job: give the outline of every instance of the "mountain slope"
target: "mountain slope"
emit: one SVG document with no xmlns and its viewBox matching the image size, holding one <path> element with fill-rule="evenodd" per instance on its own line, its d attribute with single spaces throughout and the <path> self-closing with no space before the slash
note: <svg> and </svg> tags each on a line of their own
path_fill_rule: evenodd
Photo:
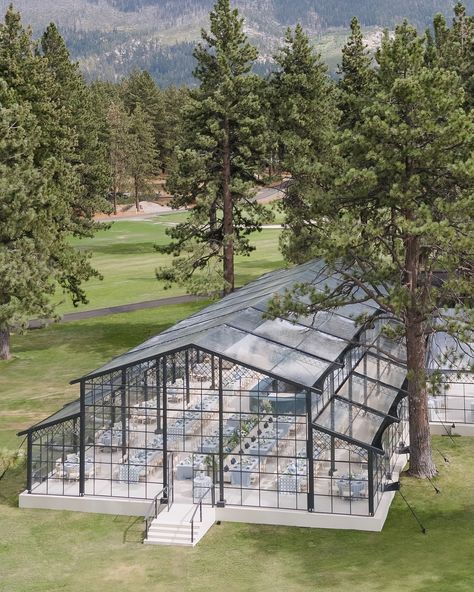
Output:
<svg viewBox="0 0 474 592">
<path fill-rule="evenodd" d="M 86 75 L 91 78 L 98 77 L 115 80 L 136 67 L 149 69 L 161 85 L 192 83 L 191 73 L 193 68 L 192 48 L 202 26 L 207 26 L 208 14 L 215 0 L 15 0 L 15 7 L 21 11 L 25 22 L 31 23 L 36 34 L 40 33 L 51 20 L 58 23 L 74 57 L 78 59 Z M 374 33 L 385 27 L 391 27 L 405 17 L 421 28 L 428 26 L 436 12 L 451 13 L 454 2 L 449 0 L 335 0 L 234 0 L 233 4 L 238 7 L 245 19 L 249 37 L 259 48 L 262 54 L 260 67 L 264 71 L 286 27 L 300 21 L 320 45 L 323 52 L 325 47 L 337 38 L 333 53 L 342 42 L 351 17 L 357 15 L 364 26 Z M 1 13 L 5 12 L 10 0 L 0 0 Z M 469 10 L 474 10 L 474 0 L 467 0 Z"/>
</svg>

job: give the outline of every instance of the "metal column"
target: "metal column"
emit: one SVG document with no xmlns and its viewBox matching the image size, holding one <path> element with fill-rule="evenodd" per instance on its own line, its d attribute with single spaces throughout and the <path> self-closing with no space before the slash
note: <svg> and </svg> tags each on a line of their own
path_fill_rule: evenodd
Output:
<svg viewBox="0 0 474 592">
<path fill-rule="evenodd" d="M 127 446 L 127 373 L 126 369 L 122 369 L 121 376 L 121 426 L 122 432 L 121 445 L 122 457 L 127 453 L 128 444 Z"/>
<path fill-rule="evenodd" d="M 374 454 L 372 450 L 368 450 L 368 497 L 369 515 L 372 516 L 374 515 L 374 461 L 373 454 Z"/>
<path fill-rule="evenodd" d="M 167 357 L 163 355 L 162 362 L 162 401 L 163 407 L 162 414 L 163 454 L 163 487 L 167 488 L 169 484 L 168 473 L 168 454 L 167 431 Z M 168 492 L 166 492 L 166 496 L 168 496 Z"/>
<path fill-rule="evenodd" d="M 218 383 L 219 395 L 219 464 L 218 468 L 219 476 L 219 498 L 218 505 L 221 507 L 225 506 L 224 491 L 224 448 L 223 421 L 224 423 L 223 414 L 224 408 L 222 370 L 222 358 L 219 357 L 218 376 L 219 385 Z"/>
<path fill-rule="evenodd" d="M 157 402 L 156 406 L 157 420 L 157 427 L 154 433 L 160 434 L 162 431 L 162 423 L 161 408 L 162 396 L 161 379 L 160 364 L 160 360 L 158 357 L 155 361 L 156 377 L 156 390 Z"/>
<path fill-rule="evenodd" d="M 28 493 L 31 493 L 32 487 L 32 469 L 33 457 L 32 434 L 30 431 L 27 435 L 27 489 Z"/>
<path fill-rule="evenodd" d="M 314 509 L 314 457 L 313 459 L 314 451 L 313 439 L 312 416 L 312 395 L 311 391 L 307 391 L 306 399 L 307 413 L 307 447 L 308 471 L 307 475 L 308 483 L 308 497 L 307 501 L 308 511 L 312 512 Z"/>
<path fill-rule="evenodd" d="M 189 354 L 189 350 L 185 350 L 185 385 L 186 399 L 186 403 L 187 405 L 190 401 L 190 373 Z"/>
<path fill-rule="evenodd" d="M 80 381 L 80 417 L 79 450 L 79 495 L 83 496 L 85 492 L 85 449 L 86 445 L 85 406 L 85 381 Z"/>
</svg>

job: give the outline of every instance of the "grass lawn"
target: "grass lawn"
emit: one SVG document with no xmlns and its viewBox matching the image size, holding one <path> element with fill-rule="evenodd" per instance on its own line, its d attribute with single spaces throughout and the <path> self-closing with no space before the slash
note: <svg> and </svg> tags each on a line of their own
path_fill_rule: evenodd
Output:
<svg viewBox="0 0 474 592">
<path fill-rule="evenodd" d="M 0 500 L 0 591 L 5 592 L 82 592 L 86 590 L 106 592 L 167 592 L 174 590 L 181 592 L 272 592 L 276 590 L 296 592 L 471 592 L 474 588 L 473 536 L 474 528 L 474 508 L 472 492 L 474 487 L 474 439 L 459 438 L 454 445 L 448 438 L 436 437 L 433 442 L 449 457 L 450 465 L 437 456 L 440 472 L 436 482 L 442 493 L 437 495 L 429 483 L 403 479 L 403 493 L 413 505 L 428 531 L 423 535 L 401 498 L 397 495 L 382 533 L 371 533 L 233 524 L 215 525 L 196 548 L 142 546 L 139 541 L 142 525 L 130 518 L 39 510 L 20 510 L 14 506 L 15 491 L 20 489 L 22 475 L 11 471 L 3 481 L 3 496 Z M 130 527 L 124 543 L 124 533 Z"/>
<path fill-rule="evenodd" d="M 78 248 L 90 250 L 94 267 L 103 275 L 104 280 L 93 279 L 85 285 L 89 303 L 75 309 L 67 298 L 61 295 L 57 300 L 64 300 L 57 310 L 62 314 L 69 312 L 93 309 L 122 304 L 151 300 L 185 293 L 184 288 L 174 287 L 165 291 L 163 284 L 156 281 L 155 270 L 161 266 L 168 265 L 172 258 L 167 255 L 161 255 L 154 250 L 154 244 L 166 244 L 169 240 L 165 233 L 167 228 L 183 219 L 186 214 L 169 214 L 146 220 L 121 220 L 113 223 L 111 228 L 99 232 L 94 238 L 74 241 Z M 253 235 L 252 242 L 257 248 L 250 257 L 236 257 L 236 284 L 242 285 L 268 271 L 283 266 L 283 260 L 278 248 L 279 229 L 265 229 Z"/>
</svg>

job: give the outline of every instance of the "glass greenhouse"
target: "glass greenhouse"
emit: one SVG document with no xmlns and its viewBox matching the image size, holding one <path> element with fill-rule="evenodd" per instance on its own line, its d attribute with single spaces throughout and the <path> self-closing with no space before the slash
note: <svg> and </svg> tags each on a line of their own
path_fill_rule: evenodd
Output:
<svg viewBox="0 0 474 592">
<path fill-rule="evenodd" d="M 266 320 L 264 314 L 273 295 L 304 281 L 321 290 L 338 279 L 326 276 L 321 262 L 314 261 L 300 266 L 269 273 L 76 381 L 80 384 L 80 398 L 24 432 L 28 440 L 28 494 L 150 501 L 165 488 L 173 502 L 192 502 L 204 496 L 204 502 L 222 507 L 271 508 L 315 513 L 374 516 L 407 440 L 405 397 L 406 367 L 393 359 L 404 359 L 404 348 L 382 336 L 377 307 L 370 302 L 291 319 Z M 370 329 L 362 330 L 355 319 L 363 314 L 374 318 Z"/>
</svg>

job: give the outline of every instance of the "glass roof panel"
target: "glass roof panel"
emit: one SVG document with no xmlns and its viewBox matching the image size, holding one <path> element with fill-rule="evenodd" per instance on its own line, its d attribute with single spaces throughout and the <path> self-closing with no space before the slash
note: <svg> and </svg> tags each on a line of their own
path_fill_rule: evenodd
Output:
<svg viewBox="0 0 474 592">
<path fill-rule="evenodd" d="M 384 420 L 382 416 L 376 415 L 348 402 L 337 399 L 333 399 L 332 401 L 313 422 L 317 425 L 367 444 L 371 446 L 378 431 Z"/>
<path fill-rule="evenodd" d="M 332 365 L 328 362 L 325 362 L 303 354 L 297 351 L 291 351 L 278 364 L 278 366 L 273 369 L 273 373 L 277 374 L 305 386 L 313 386 L 317 381 L 328 369 Z"/>
<path fill-rule="evenodd" d="M 28 431 L 35 431 L 40 429 L 45 426 L 56 423 L 59 423 L 78 416 L 80 412 L 80 401 L 79 399 L 67 404 L 57 412 L 41 421 L 30 428 L 18 433 L 21 435 L 25 434 Z"/>
<path fill-rule="evenodd" d="M 355 368 L 354 372 L 362 376 L 366 376 L 390 386 L 398 390 L 401 389 L 408 373 L 406 369 L 386 359 L 377 358 L 369 354 L 367 354 Z"/>
<path fill-rule="evenodd" d="M 295 320 L 299 323 L 313 328 L 322 332 L 336 336 L 349 341 L 360 331 L 355 321 L 339 315 L 335 312 L 319 311 L 306 316 L 298 316 Z"/>
<path fill-rule="evenodd" d="M 234 315 L 231 322 L 232 326 L 242 330 L 247 331 L 254 332 L 258 327 L 262 325 L 265 321 L 262 317 L 262 312 L 254 308 L 247 308 L 238 315 Z"/>
<path fill-rule="evenodd" d="M 226 356 L 241 363 L 250 365 L 263 371 L 271 372 L 284 358 L 290 351 L 287 347 L 272 343 L 262 338 L 251 335 L 244 335 L 238 342 L 221 352 Z M 278 375 L 282 375 L 279 371 Z"/>
<path fill-rule="evenodd" d="M 406 362 L 406 347 L 404 343 L 390 339 L 382 334 L 378 336 L 378 346 L 380 355 L 384 356 L 389 355 L 399 359 L 401 364 Z"/>
<path fill-rule="evenodd" d="M 306 337 L 310 331 L 307 327 L 297 325 L 282 319 L 277 319 L 275 320 L 266 320 L 258 329 L 254 330 L 256 334 L 270 339 L 291 347 L 297 347 Z"/>
<path fill-rule="evenodd" d="M 363 378 L 358 376 L 352 375 L 342 386 L 337 393 L 337 395 L 343 397 L 349 401 L 354 401 L 381 412 L 387 415 L 398 393 L 397 390 Z"/>
<path fill-rule="evenodd" d="M 196 346 L 200 346 L 204 349 L 208 349 L 217 353 L 224 353 L 235 344 L 239 344 L 244 339 L 247 334 L 243 331 L 229 327 L 226 325 L 220 325 L 200 335 L 194 340 Z"/>
<path fill-rule="evenodd" d="M 358 303 L 356 304 L 350 304 L 337 308 L 337 314 L 348 318 L 355 319 L 362 315 L 373 315 L 378 310 L 367 303 Z"/>
<path fill-rule="evenodd" d="M 299 349 L 305 352 L 330 361 L 335 361 L 348 346 L 348 342 L 333 336 L 316 331 L 311 331 L 305 338 L 298 348 Z"/>
</svg>

